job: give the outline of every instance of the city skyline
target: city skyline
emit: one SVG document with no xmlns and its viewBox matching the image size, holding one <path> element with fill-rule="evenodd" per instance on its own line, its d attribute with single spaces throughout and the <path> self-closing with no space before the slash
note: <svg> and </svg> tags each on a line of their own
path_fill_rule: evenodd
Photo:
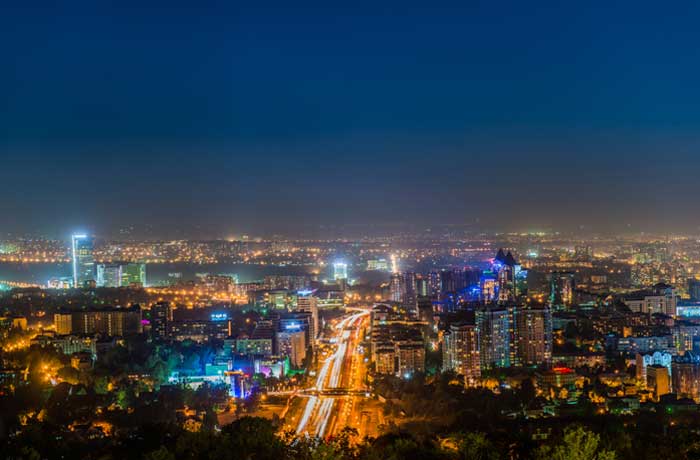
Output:
<svg viewBox="0 0 700 460">
<path fill-rule="evenodd" d="M 3 459 L 164 460 L 380 460 L 686 460 L 700 458 L 700 223 L 696 187 L 700 161 L 700 3 L 522 1 L 353 2 L 91 1 L 51 2 L 41 0 L 0 5 L 0 185 L 0 455 Z"/>
</svg>

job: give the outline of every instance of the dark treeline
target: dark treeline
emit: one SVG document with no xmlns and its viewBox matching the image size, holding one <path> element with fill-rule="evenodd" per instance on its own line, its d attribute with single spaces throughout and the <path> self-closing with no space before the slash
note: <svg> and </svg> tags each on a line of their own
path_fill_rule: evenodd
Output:
<svg viewBox="0 0 700 460">
<path fill-rule="evenodd" d="M 563 422 L 526 426 L 506 423 L 502 429 L 487 433 L 476 431 L 454 431 L 447 433 L 420 433 L 402 429 L 391 429 L 379 438 L 359 440 L 355 431 L 346 427 L 339 436 L 324 440 L 279 433 L 276 423 L 266 419 L 245 416 L 224 427 L 204 426 L 196 432 L 187 431 L 176 424 L 157 424 L 144 420 L 130 429 L 117 432 L 113 436 L 94 439 L 66 433 L 62 428 L 48 423 L 37 423 L 4 441 L 2 446 L 3 458 L 31 460 L 48 459 L 89 459 L 102 460 L 123 459 L 156 460 L 183 459 L 315 460 L 332 459 L 348 460 L 437 459 L 487 460 L 508 459 L 556 460 L 673 459 L 687 459 L 700 458 L 700 434 L 689 426 L 664 428 L 659 417 L 642 418 L 631 424 L 628 420 L 605 417 L 589 423 L 569 423 Z"/>
<path fill-rule="evenodd" d="M 245 416 L 246 408 L 241 409 L 242 418 L 221 428 L 212 409 L 221 398 L 216 387 L 203 386 L 196 391 L 173 388 L 155 393 L 119 391 L 106 411 L 104 402 L 98 403 L 101 396 L 88 386 L 60 384 L 45 402 L 39 393 L 32 397 L 32 386 L 22 387 L 13 397 L 0 395 L 0 459 L 150 459 L 329 459 L 363 460 L 368 459 L 444 459 L 515 460 L 572 459 L 591 460 L 700 459 L 700 418 L 695 411 L 672 410 L 661 405 L 630 415 L 599 414 L 584 399 L 576 405 L 576 412 L 557 417 L 532 418 L 508 415 L 524 410 L 536 399 L 528 386 L 498 394 L 486 389 L 465 390 L 450 383 L 450 375 L 444 375 L 429 383 L 420 378 L 410 380 L 388 379 L 376 382 L 377 390 L 386 397 L 385 414 L 390 423 L 382 428 L 383 435 L 373 439 L 361 439 L 351 428 L 334 438 L 323 440 L 280 433 L 280 421 Z M 201 424 L 187 425 L 181 417 L 181 407 L 188 407 L 204 415 Z M 108 422 L 110 428 L 99 433 L 93 430 L 98 421 Z M 28 405 L 34 406 L 31 419 L 26 417 Z M 95 419 L 92 426 L 74 421 Z"/>
<path fill-rule="evenodd" d="M 218 430 L 208 429 L 190 432 L 171 425 L 160 425 L 144 423 L 126 433 L 110 438 L 95 440 L 61 436 L 48 424 L 35 425 L 20 436 L 7 441 L 4 448 L 5 458 L 30 460 L 79 458 L 86 459 L 132 459 L 155 460 L 178 459 L 271 459 L 281 460 L 288 459 L 345 459 L 349 460 L 372 459 L 480 459 L 487 460 L 505 458 L 574 458 L 607 460 L 616 458 L 615 452 L 606 448 L 597 434 L 579 427 L 568 427 L 555 442 L 542 444 L 525 453 L 519 452 L 513 439 L 502 438 L 498 440 L 477 432 L 455 433 L 443 436 L 421 436 L 400 431 L 392 432 L 375 439 L 357 440 L 354 429 L 345 429 L 336 437 L 324 440 L 278 433 L 274 423 L 266 419 L 251 417 L 244 417 Z"/>
</svg>

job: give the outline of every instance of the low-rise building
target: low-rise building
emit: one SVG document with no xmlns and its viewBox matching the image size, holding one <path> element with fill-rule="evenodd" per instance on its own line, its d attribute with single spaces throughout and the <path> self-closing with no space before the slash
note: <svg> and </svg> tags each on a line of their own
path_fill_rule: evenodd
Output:
<svg viewBox="0 0 700 460">
<path fill-rule="evenodd" d="M 672 355 L 669 353 L 660 351 L 656 351 L 652 353 L 636 353 L 636 375 L 638 380 L 644 384 L 647 382 L 647 371 L 650 366 L 661 366 L 666 369 L 670 378 L 671 373 Z"/>
<path fill-rule="evenodd" d="M 667 368 L 662 365 L 655 364 L 647 367 L 646 373 L 647 377 L 646 383 L 648 388 L 653 392 L 654 400 L 659 401 L 662 395 L 671 393 L 671 379 Z"/>
<path fill-rule="evenodd" d="M 573 369 L 566 367 L 555 367 L 549 370 L 539 371 L 535 375 L 536 386 L 545 393 L 552 389 L 557 390 L 564 388 L 570 389 L 574 387 L 579 377 Z"/>
</svg>

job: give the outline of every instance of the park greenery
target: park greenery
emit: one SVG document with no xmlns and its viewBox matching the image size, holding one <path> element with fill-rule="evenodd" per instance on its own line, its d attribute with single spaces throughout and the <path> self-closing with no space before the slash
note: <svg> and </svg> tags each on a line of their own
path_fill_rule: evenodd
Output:
<svg viewBox="0 0 700 460">
<path fill-rule="evenodd" d="M 206 428 L 193 432 L 179 429 L 172 425 L 156 425 L 145 421 L 112 441 L 84 442 L 53 435 L 50 427 L 39 424 L 6 444 L 5 458 L 9 460 L 35 460 L 50 458 L 173 460 L 180 459 L 240 460 L 399 460 L 403 459 L 420 460 L 492 460 L 510 458 L 520 458 L 508 443 L 500 442 L 480 432 L 462 432 L 441 436 L 422 437 L 403 432 L 392 432 L 375 439 L 357 440 L 357 431 L 347 428 L 334 438 L 322 439 L 296 436 L 290 433 L 280 434 L 272 421 L 254 417 L 243 417 L 220 429 Z M 618 458 L 614 450 L 605 447 L 600 436 L 579 426 L 566 428 L 561 436 L 532 450 L 527 458 L 535 460 L 553 459 L 558 460 L 613 460 Z"/>
</svg>

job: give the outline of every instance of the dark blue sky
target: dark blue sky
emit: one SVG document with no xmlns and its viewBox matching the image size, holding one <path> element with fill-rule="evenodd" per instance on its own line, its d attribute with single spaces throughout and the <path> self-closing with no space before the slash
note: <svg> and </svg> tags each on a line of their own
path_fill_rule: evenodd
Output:
<svg viewBox="0 0 700 460">
<path fill-rule="evenodd" d="M 700 225 L 696 179 L 700 164 L 700 5 L 696 2 L 397 2 L 187 2 L 93 1 L 85 2 L 3 2 L 0 11 L 0 181 L 2 185 L 0 231 L 59 234 L 80 227 L 104 233 L 129 225 L 180 228 L 197 236 L 216 236 L 239 232 L 291 232 L 320 225 L 474 223 L 490 228 L 558 228 L 692 230 Z"/>
</svg>

